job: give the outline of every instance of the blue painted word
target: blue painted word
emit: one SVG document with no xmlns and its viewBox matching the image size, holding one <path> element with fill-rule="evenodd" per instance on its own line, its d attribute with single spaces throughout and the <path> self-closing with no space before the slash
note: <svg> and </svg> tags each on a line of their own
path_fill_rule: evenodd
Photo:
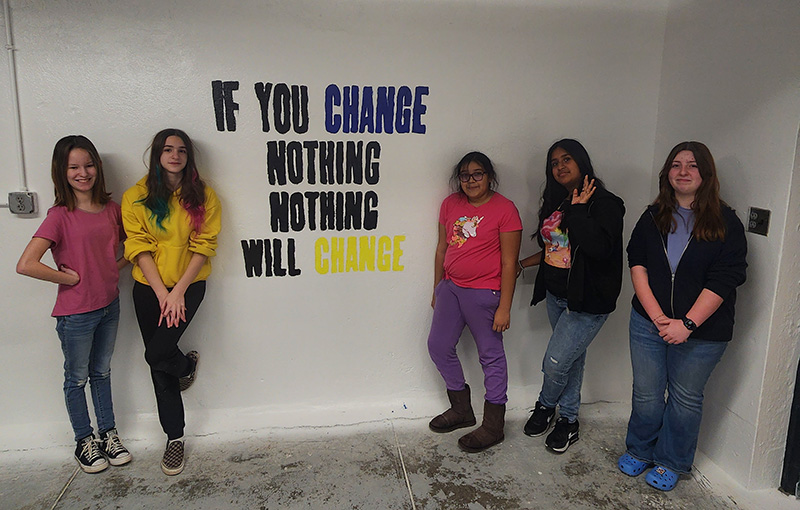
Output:
<svg viewBox="0 0 800 510">
<path fill-rule="evenodd" d="M 376 89 L 371 86 L 360 87 L 356 85 L 340 87 L 335 84 L 329 84 L 325 91 L 325 130 L 330 133 L 394 133 L 407 133 L 426 134 L 426 127 L 421 118 L 427 112 L 427 106 L 422 102 L 429 92 L 428 86 L 416 86 L 413 91 L 409 86 L 380 86 Z"/>
</svg>

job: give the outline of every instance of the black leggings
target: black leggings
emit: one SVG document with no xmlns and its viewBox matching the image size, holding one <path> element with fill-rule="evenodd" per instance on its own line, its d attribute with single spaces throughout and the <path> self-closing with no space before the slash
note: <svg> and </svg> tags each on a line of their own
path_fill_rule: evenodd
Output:
<svg viewBox="0 0 800 510">
<path fill-rule="evenodd" d="M 151 287 L 136 281 L 133 288 L 133 298 L 137 319 L 145 347 L 145 358 L 151 369 L 151 375 L 154 387 L 160 423 L 169 440 L 182 437 L 185 424 L 184 419 L 184 411 L 179 384 L 179 378 L 190 374 L 194 367 L 191 360 L 184 355 L 178 347 L 179 340 L 194 316 L 204 297 L 206 281 L 198 281 L 190 285 L 184 294 L 186 322 L 180 322 L 179 326 L 167 328 L 165 319 L 158 327 L 160 312 L 159 302 Z"/>
</svg>

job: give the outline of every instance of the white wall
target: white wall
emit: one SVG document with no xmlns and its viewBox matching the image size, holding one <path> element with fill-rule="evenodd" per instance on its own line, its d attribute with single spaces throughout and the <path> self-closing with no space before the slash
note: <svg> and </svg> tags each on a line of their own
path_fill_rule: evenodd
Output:
<svg viewBox="0 0 800 510">
<path fill-rule="evenodd" d="M 482 149 L 497 163 L 502 192 L 518 203 L 528 234 L 534 227 L 547 147 L 561 136 L 577 137 L 585 143 L 607 185 L 628 200 L 629 223 L 648 200 L 666 4 L 660 1 L 632 7 L 623 1 L 519 2 L 389 2 L 239 2 L 237 7 L 214 1 L 194 2 L 12 1 L 29 180 L 44 206 L 51 201 L 49 159 L 55 140 L 68 133 L 83 133 L 96 143 L 104 160 L 109 184 L 117 198 L 145 172 L 141 157 L 154 132 L 168 126 L 184 127 L 198 143 L 203 155 L 203 173 L 218 191 L 224 207 L 223 232 L 204 304 L 182 344 L 200 350 L 204 359 L 198 386 L 186 395 L 189 434 L 283 426 L 344 423 L 435 413 L 444 405 L 443 385 L 426 351 L 437 212 L 452 166 L 467 150 Z M 382 147 L 378 230 L 346 235 L 405 235 L 402 272 L 316 275 L 313 242 L 331 232 L 271 233 L 264 144 L 273 140 L 379 140 Z M 21 219 L 0 210 L 4 246 L 0 253 L 0 312 L 4 326 L 0 355 L 8 367 L 2 371 L 0 449 L 68 444 L 71 437 L 62 398 L 61 352 L 49 313 L 56 291 L 52 285 L 15 275 L 13 265 L 45 213 Z M 329 135 L 323 128 L 323 90 L 329 85 L 428 85 L 426 135 Z M 113 386 L 119 426 L 126 435 L 160 438 L 151 386 L 130 301 L 131 278 L 126 274 L 121 283 L 123 315 L 113 363 Z M 529 309 L 533 272 L 518 286 L 511 330 L 506 336 L 511 382 L 511 406 L 530 407 L 541 383 L 540 364 L 549 333 L 543 308 Z M 585 382 L 585 400 L 627 401 L 630 391 L 626 320 L 630 290 L 626 287 L 619 307 L 592 347 Z M 311 129 L 306 135 L 262 133 L 254 82 L 307 84 L 310 95 Z M 246 279 L 240 240 L 296 237 L 300 277 Z M 239 80 L 237 132 L 217 132 L 211 96 L 211 80 Z M 465 341 L 464 360 L 472 387 L 480 388 L 482 378 L 473 345 Z M 0 174 L 5 192 L 17 188 L 10 164 Z M 2 123 L 3 156 L 13 150 Z M 522 250 L 530 253 L 534 244 L 527 239 Z M 301 184 L 299 191 L 323 188 Z"/>
<path fill-rule="evenodd" d="M 788 1 L 673 1 L 640 3 L 575 0 L 567 2 L 388 2 L 243 2 L 235 8 L 218 2 L 12 1 L 28 180 L 44 208 L 50 201 L 49 159 L 55 140 L 68 133 L 86 133 L 100 148 L 116 198 L 143 173 L 142 156 L 151 135 L 167 125 L 185 128 L 201 146 L 204 173 L 219 192 L 225 211 L 221 244 L 205 302 L 183 343 L 204 353 L 203 374 L 186 400 L 190 435 L 273 426 L 346 423 L 394 417 L 429 415 L 443 405 L 441 382 L 425 351 L 436 215 L 451 166 L 466 150 L 482 149 L 497 162 L 502 191 L 517 203 L 529 232 L 533 227 L 547 146 L 558 137 L 573 136 L 583 140 L 608 186 L 626 199 L 629 228 L 653 194 L 655 172 L 669 148 L 685 138 L 706 141 L 718 161 L 724 198 L 743 214 L 750 205 L 773 210 L 769 238 L 750 235 L 749 281 L 740 291 L 736 337 L 710 383 L 700 448 L 744 485 L 759 487 L 777 484 L 794 368 L 798 355 L 798 186 L 796 154 L 800 102 L 796 4 Z M 382 147 L 378 230 L 343 235 L 405 235 L 402 272 L 318 275 L 314 271 L 313 241 L 332 233 L 304 231 L 291 235 L 270 232 L 264 144 L 271 140 L 378 140 Z M 56 289 L 12 273 L 15 261 L 43 217 L 21 218 L 0 210 L 4 246 L 0 253 L 0 317 L 4 325 L 0 356 L 7 365 L 2 374 L 0 449 L 67 444 L 71 438 L 61 395 L 61 355 L 49 313 Z M 426 135 L 330 135 L 323 128 L 323 90 L 328 85 L 428 85 Z M 131 279 L 122 278 L 123 318 L 113 365 L 118 424 L 129 436 L 158 437 L 152 392 L 129 296 Z M 530 406 L 540 385 L 539 366 L 549 331 L 542 308 L 528 309 L 533 272 L 520 285 L 506 342 L 510 365 L 512 406 Z M 619 307 L 590 349 L 583 399 L 627 401 L 631 389 L 626 327 L 630 287 L 626 283 Z M 262 133 L 254 82 L 307 84 L 310 95 L 310 130 L 305 135 Z M 302 275 L 295 278 L 245 278 L 240 240 L 295 237 Z M 239 80 L 237 132 L 217 132 L 211 98 L 211 80 Z M 18 187 L 12 128 L 8 115 L 0 115 L 0 150 L 7 163 L 0 174 L 3 195 Z M 469 380 L 479 388 L 481 377 L 474 349 L 466 341 L 463 350 Z M 10 112 L 7 87 L 0 87 L 0 106 Z M 303 184 L 288 191 L 324 188 Z"/>
<path fill-rule="evenodd" d="M 800 14 L 794 2 L 773 0 L 638 2 L 587 0 L 524 2 L 434 1 L 240 2 L 237 8 L 210 1 L 143 2 L 11 0 L 29 187 L 38 192 L 42 209 L 36 218 L 20 218 L 1 208 L 0 292 L 0 357 L 6 365 L 0 376 L 0 450 L 67 445 L 71 439 L 60 387 L 62 357 L 49 313 L 55 294 L 54 286 L 15 275 L 12 267 L 52 200 L 48 163 L 54 142 L 66 133 L 84 133 L 96 143 L 104 159 L 109 185 L 117 198 L 145 172 L 141 156 L 154 132 L 169 125 L 185 128 L 202 150 L 203 173 L 221 195 L 225 213 L 220 247 L 204 304 L 183 343 L 201 350 L 204 360 L 198 386 L 186 395 L 189 435 L 280 426 L 292 427 L 431 415 L 444 405 L 441 382 L 426 352 L 436 214 L 451 167 L 466 150 L 482 149 L 497 162 L 502 192 L 517 202 L 528 232 L 533 229 L 547 146 L 558 137 L 571 136 L 583 140 L 608 186 L 626 200 L 628 230 L 654 194 L 655 174 L 669 148 L 685 138 L 706 141 L 717 159 L 724 198 L 743 215 L 750 205 L 773 210 L 769 238 L 750 235 L 749 280 L 740 291 L 736 336 L 709 385 L 700 448 L 738 481 L 752 488 L 777 485 L 798 350 L 800 186 L 798 151 L 800 49 L 796 35 Z M 290 235 L 270 232 L 264 144 L 272 140 L 378 140 L 382 148 L 378 229 L 340 235 L 404 235 L 403 272 L 315 274 L 313 241 L 333 233 L 307 230 Z M 323 128 L 323 90 L 329 85 L 428 85 L 426 135 L 329 135 Z M 149 377 L 130 301 L 131 278 L 126 273 L 121 282 L 123 316 L 113 365 L 115 402 L 119 426 L 129 437 L 160 438 Z M 506 344 L 510 367 L 512 408 L 530 406 L 540 385 L 539 365 L 549 333 L 543 308 L 529 308 L 533 271 L 519 285 Z M 589 351 L 583 400 L 627 401 L 631 396 L 626 323 L 631 290 L 626 281 L 618 307 Z M 310 131 L 305 134 L 262 133 L 254 82 L 299 83 L 309 88 Z M 300 277 L 246 278 L 240 240 L 295 237 Z M 9 91 L 4 84 L 0 90 L 0 135 L 2 195 L 19 187 Z M 239 80 L 237 132 L 217 132 L 210 91 L 212 80 Z M 462 352 L 469 382 L 478 389 L 482 378 L 473 346 L 464 341 Z M 0 79 L 7 83 L 7 54 L 2 51 Z M 287 191 L 324 188 L 304 183 Z M 525 239 L 522 252 L 530 253 L 534 243 Z"/>
<path fill-rule="evenodd" d="M 779 1 L 674 1 L 670 5 L 665 38 L 654 167 L 660 166 L 669 149 L 681 140 L 694 139 L 706 142 L 716 159 L 724 199 L 736 209 L 744 221 L 750 205 L 772 210 L 769 237 L 748 234 L 748 282 L 740 289 L 734 339 L 707 386 L 704 422 L 701 428 L 700 449 L 742 484 L 753 489 L 778 485 L 798 354 L 798 231 L 797 173 L 795 161 L 800 114 L 800 55 L 797 35 L 800 13 L 795 2 Z M 788 201 L 793 188 L 793 202 Z"/>
</svg>

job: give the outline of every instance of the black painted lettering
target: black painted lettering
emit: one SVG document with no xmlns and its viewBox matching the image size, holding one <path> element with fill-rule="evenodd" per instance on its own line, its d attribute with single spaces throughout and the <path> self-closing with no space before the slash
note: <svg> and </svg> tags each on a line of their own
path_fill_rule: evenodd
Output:
<svg viewBox="0 0 800 510">
<path fill-rule="evenodd" d="M 297 141 L 289 141 L 287 148 L 287 168 L 289 181 L 294 184 L 298 184 L 302 183 L 304 178 L 303 165 L 303 148 L 301 142 Z"/>
<path fill-rule="evenodd" d="M 224 131 L 225 127 L 224 118 L 224 106 L 223 99 L 222 80 L 212 81 L 212 101 L 214 106 L 216 125 L 216 129 L 219 131 Z"/>
<path fill-rule="evenodd" d="M 287 133 L 291 128 L 291 108 L 290 110 L 291 94 L 289 88 L 285 83 L 279 83 L 274 86 L 273 95 L 273 107 L 274 123 L 276 131 L 281 134 Z"/>
<path fill-rule="evenodd" d="M 262 124 L 262 132 L 269 132 L 270 128 L 269 117 L 269 100 L 272 88 L 272 83 L 261 83 L 259 82 L 254 85 L 256 95 L 260 104 Z"/>
<path fill-rule="evenodd" d="M 301 274 L 301 270 L 296 267 L 295 246 L 295 241 L 292 237 L 287 240 L 287 252 L 288 272 L 289 276 L 293 277 L 297 276 Z"/>
<path fill-rule="evenodd" d="M 295 133 L 302 134 L 307 133 L 309 125 L 308 100 L 308 90 L 307 86 L 292 85 L 292 114 L 293 128 Z"/>
<path fill-rule="evenodd" d="M 296 232 L 304 230 L 305 222 L 304 197 L 302 193 L 297 192 L 291 194 L 290 201 L 290 225 L 292 230 Z"/>
<path fill-rule="evenodd" d="M 214 104 L 217 130 L 220 131 L 227 129 L 227 131 L 236 131 L 236 119 L 235 112 L 239 109 L 239 105 L 234 100 L 232 92 L 239 89 L 239 81 L 223 81 L 217 80 L 212 82 L 212 99 Z"/>
<path fill-rule="evenodd" d="M 321 184 L 334 184 L 334 173 L 335 142 L 331 141 L 320 142 L 319 149 L 320 180 Z"/>
<path fill-rule="evenodd" d="M 373 230 L 377 228 L 378 220 L 378 211 L 376 210 L 378 203 L 378 194 L 370 190 L 365 193 L 364 198 L 364 230 Z"/>
<path fill-rule="evenodd" d="M 366 149 L 365 166 L 364 165 L 366 182 L 371 185 L 374 185 L 378 183 L 380 177 L 379 172 L 379 161 L 381 150 L 380 143 L 376 141 L 371 141 L 367 143 Z"/>
<path fill-rule="evenodd" d="M 277 184 L 282 186 L 287 184 L 286 167 L 286 141 L 267 141 L 267 170 L 268 180 L 271 186 Z"/>
<path fill-rule="evenodd" d="M 314 191 L 307 191 L 303 193 L 307 200 L 308 206 L 308 213 L 307 217 L 308 219 L 309 229 L 313 231 L 317 229 L 316 220 L 316 206 L 317 200 L 321 193 Z"/>
<path fill-rule="evenodd" d="M 344 184 L 344 142 L 338 141 L 336 144 L 336 149 L 335 153 L 336 161 L 336 184 Z"/>
<path fill-rule="evenodd" d="M 347 141 L 346 168 L 345 183 L 363 184 L 363 149 L 363 141 L 353 142 L 355 141 Z"/>
<path fill-rule="evenodd" d="M 335 230 L 335 224 L 334 220 L 335 216 L 335 192 L 330 191 L 328 192 L 321 192 L 319 196 L 320 200 L 320 230 Z"/>
<path fill-rule="evenodd" d="M 289 194 L 286 192 L 271 192 L 269 197 L 271 224 L 271 228 L 273 232 L 289 232 Z"/>
<path fill-rule="evenodd" d="M 265 272 L 265 277 L 273 277 L 273 271 L 272 267 L 273 263 L 272 250 L 272 245 L 269 239 L 264 239 L 264 250 Z"/>
<path fill-rule="evenodd" d="M 316 150 L 320 144 L 316 141 L 304 141 L 303 146 L 306 150 L 307 183 L 312 184 L 316 184 Z"/>
<path fill-rule="evenodd" d="M 345 197 L 344 228 L 360 230 L 362 222 L 362 200 L 363 196 L 361 192 L 347 191 Z"/>
<path fill-rule="evenodd" d="M 274 275 L 279 277 L 286 276 L 286 269 L 282 265 L 282 244 L 280 239 L 272 239 L 272 247 L 273 271 Z"/>
<path fill-rule="evenodd" d="M 344 228 L 344 194 L 340 192 L 337 192 L 336 195 L 335 217 L 336 221 L 336 230 L 341 232 Z"/>
<path fill-rule="evenodd" d="M 241 244 L 243 252 L 246 275 L 248 278 L 252 278 L 253 276 L 260 277 L 263 271 L 262 264 L 262 260 L 264 244 L 261 239 L 252 240 L 241 240 Z"/>
</svg>

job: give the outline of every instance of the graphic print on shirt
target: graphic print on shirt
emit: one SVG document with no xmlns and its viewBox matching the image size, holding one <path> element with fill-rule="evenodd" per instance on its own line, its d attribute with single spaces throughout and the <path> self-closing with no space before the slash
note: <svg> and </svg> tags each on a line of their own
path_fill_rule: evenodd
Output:
<svg viewBox="0 0 800 510">
<path fill-rule="evenodd" d="M 560 229 L 560 225 L 563 215 L 562 211 L 557 210 L 543 222 L 541 229 L 541 235 L 545 244 L 544 255 L 546 263 L 554 267 L 568 269 L 571 267 L 571 257 L 568 237 L 566 232 Z"/>
<path fill-rule="evenodd" d="M 449 241 L 449 245 L 460 247 L 470 238 L 477 236 L 477 229 L 479 224 L 483 219 L 484 217 L 473 216 L 473 217 L 462 216 L 453 223 L 452 235 Z"/>
</svg>

